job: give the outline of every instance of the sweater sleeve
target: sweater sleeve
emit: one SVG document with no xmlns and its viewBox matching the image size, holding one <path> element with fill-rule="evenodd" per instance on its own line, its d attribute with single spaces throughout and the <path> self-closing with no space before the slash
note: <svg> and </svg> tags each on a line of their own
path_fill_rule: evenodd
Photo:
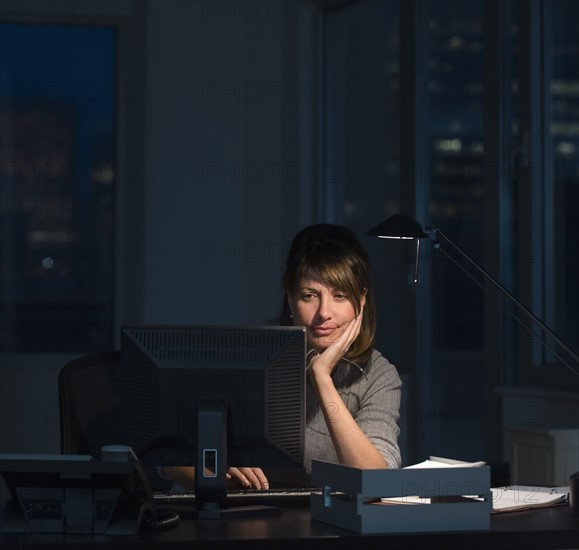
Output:
<svg viewBox="0 0 579 550">
<path fill-rule="evenodd" d="M 394 366 L 375 349 L 369 365 L 365 369 L 364 391 L 361 392 L 358 412 L 354 418 L 369 439 L 384 457 L 389 468 L 399 468 L 401 464 L 401 457 L 398 442 L 398 438 L 400 431 L 398 424 L 400 413 L 401 388 L 402 382 Z"/>
</svg>

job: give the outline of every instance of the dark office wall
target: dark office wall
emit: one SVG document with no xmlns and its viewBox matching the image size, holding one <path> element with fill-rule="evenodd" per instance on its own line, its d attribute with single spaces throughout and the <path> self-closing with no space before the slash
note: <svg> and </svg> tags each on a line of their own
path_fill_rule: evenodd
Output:
<svg viewBox="0 0 579 550">
<path fill-rule="evenodd" d="M 146 130 L 144 141 L 144 221 L 142 266 L 143 292 L 141 307 L 143 320 L 154 322 L 260 322 L 276 314 L 281 296 L 279 282 L 287 242 L 297 228 L 301 197 L 311 173 L 300 160 L 295 122 L 312 98 L 305 82 L 301 82 L 296 68 L 298 52 L 296 46 L 298 28 L 306 11 L 283 12 L 283 3 L 273 3 L 268 11 L 265 3 L 253 3 L 250 10 L 244 2 L 187 2 L 179 1 L 150 2 L 147 17 L 145 106 Z"/>
<path fill-rule="evenodd" d="M 257 95 L 260 81 L 280 81 L 280 36 L 267 25 L 263 28 L 227 18 L 225 22 L 208 10 L 213 4 L 186 2 L 154 3 L 150 5 L 147 32 L 146 120 L 144 192 L 145 196 L 143 276 L 144 280 L 143 316 L 146 321 L 184 322 L 193 321 L 256 321 L 272 313 L 268 303 L 275 301 L 273 280 L 279 263 L 265 261 L 261 256 L 265 241 L 279 243 L 282 237 L 276 220 L 281 210 L 281 187 L 275 179 L 263 184 L 257 171 L 266 162 L 281 163 L 281 105 L 248 103 L 248 68 L 255 72 L 256 85 L 250 91 Z M 263 287 L 262 298 L 256 301 L 256 284 L 246 272 L 253 273 Z M 256 47 L 254 35 L 261 36 L 260 48 Z"/>
</svg>

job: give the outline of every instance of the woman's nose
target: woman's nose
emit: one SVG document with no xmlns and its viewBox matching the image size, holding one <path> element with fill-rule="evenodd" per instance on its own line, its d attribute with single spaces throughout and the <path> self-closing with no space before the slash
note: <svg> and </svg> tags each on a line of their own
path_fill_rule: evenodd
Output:
<svg viewBox="0 0 579 550">
<path fill-rule="evenodd" d="M 318 311 L 318 316 L 325 320 L 331 318 L 331 304 L 329 298 L 322 296 L 320 299 Z"/>
</svg>

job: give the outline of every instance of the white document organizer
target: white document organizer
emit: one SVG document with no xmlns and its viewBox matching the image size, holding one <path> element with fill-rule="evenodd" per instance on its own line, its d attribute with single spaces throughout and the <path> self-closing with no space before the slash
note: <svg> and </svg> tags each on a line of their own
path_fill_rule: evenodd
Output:
<svg viewBox="0 0 579 550">
<path fill-rule="evenodd" d="M 490 515 L 492 507 L 492 497 L 490 489 L 490 467 L 377 470 L 361 470 L 337 464 L 314 460 L 312 464 L 312 483 L 323 489 L 320 495 L 312 495 L 311 506 L 311 519 L 363 534 L 488 530 L 490 525 Z M 430 504 L 370 504 L 371 499 L 418 496 L 431 499 Z M 465 496 L 479 498 L 460 498 Z"/>
</svg>

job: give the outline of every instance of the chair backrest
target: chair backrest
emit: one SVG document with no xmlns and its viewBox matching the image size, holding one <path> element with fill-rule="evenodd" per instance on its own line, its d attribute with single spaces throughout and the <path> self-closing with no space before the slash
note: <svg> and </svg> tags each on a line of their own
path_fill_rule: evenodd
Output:
<svg viewBox="0 0 579 550">
<path fill-rule="evenodd" d="M 85 356 L 71 361 L 62 368 L 59 377 L 59 399 L 61 440 L 61 453 L 66 454 L 88 454 L 99 458 L 102 445 L 122 443 L 121 408 L 121 378 L 120 351 L 114 351 Z"/>
<path fill-rule="evenodd" d="M 83 356 L 68 363 L 61 370 L 58 381 L 59 389 L 60 429 L 61 453 L 66 454 L 88 454 L 100 460 L 102 446 L 112 444 L 123 444 L 122 407 L 122 375 L 120 351 L 113 351 Z M 172 482 L 161 478 L 155 468 L 144 468 L 153 490 L 165 491 L 170 489 Z"/>
</svg>

